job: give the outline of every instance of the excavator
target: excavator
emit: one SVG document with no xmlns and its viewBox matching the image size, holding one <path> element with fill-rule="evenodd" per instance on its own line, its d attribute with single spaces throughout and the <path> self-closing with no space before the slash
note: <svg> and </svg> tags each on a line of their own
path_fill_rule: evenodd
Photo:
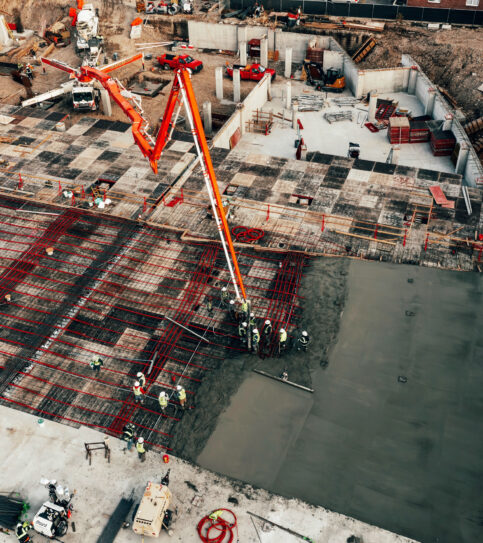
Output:
<svg viewBox="0 0 483 543">
<path fill-rule="evenodd" d="M 338 92 L 341 93 L 345 88 L 345 78 L 340 70 L 333 68 L 329 68 L 324 72 L 322 64 L 314 61 L 304 60 L 303 67 L 306 74 L 306 79 L 307 83 L 313 86 L 320 91 Z"/>
<path fill-rule="evenodd" d="M 143 116 L 140 98 L 123 87 L 120 81 L 114 79 L 108 70 L 86 65 L 74 68 L 60 61 L 41 57 L 41 61 L 45 64 L 55 67 L 68 73 L 80 83 L 99 82 L 131 121 L 133 138 L 143 155 L 147 158 L 154 173 L 158 172 L 158 162 L 164 149 L 170 141 L 182 106 L 184 106 L 186 118 L 190 125 L 199 162 L 201 168 L 225 257 L 237 300 L 241 302 L 247 302 L 245 290 L 223 205 L 196 100 L 191 82 L 191 75 L 188 69 L 181 67 L 174 70 L 174 78 L 160 127 L 155 139 L 148 131 L 148 122 Z"/>
</svg>

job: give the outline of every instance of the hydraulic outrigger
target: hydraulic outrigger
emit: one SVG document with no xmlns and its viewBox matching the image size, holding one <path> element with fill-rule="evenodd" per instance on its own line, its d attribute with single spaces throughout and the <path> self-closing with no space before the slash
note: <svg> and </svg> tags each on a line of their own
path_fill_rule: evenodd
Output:
<svg viewBox="0 0 483 543">
<path fill-rule="evenodd" d="M 224 210 L 201 119 L 191 83 L 188 70 L 181 68 L 176 70 L 173 83 L 163 117 L 161 125 L 155 140 L 147 131 L 148 123 L 143 116 L 140 102 L 134 94 L 125 89 L 119 81 L 110 76 L 108 68 L 99 69 L 89 66 L 82 66 L 77 69 L 71 67 L 57 60 L 42 58 L 42 62 L 67 72 L 82 82 L 99 81 L 113 99 L 130 119 L 132 123 L 132 131 L 135 142 L 143 154 L 149 161 L 153 172 L 157 173 L 157 164 L 165 147 L 170 140 L 181 108 L 184 105 L 187 118 L 190 124 L 191 130 L 216 223 L 219 233 L 236 296 L 239 301 L 246 301 L 246 294 Z"/>
</svg>

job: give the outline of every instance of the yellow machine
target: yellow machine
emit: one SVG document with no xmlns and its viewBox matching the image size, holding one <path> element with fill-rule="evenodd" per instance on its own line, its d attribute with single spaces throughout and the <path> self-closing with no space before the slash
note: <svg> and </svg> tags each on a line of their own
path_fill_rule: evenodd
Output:
<svg viewBox="0 0 483 543">
<path fill-rule="evenodd" d="M 137 510 L 133 524 L 133 530 L 136 534 L 151 537 L 158 537 L 163 527 L 168 528 L 172 518 L 172 512 L 169 508 L 172 496 L 170 491 L 166 485 L 149 482 L 145 490 L 143 497 Z"/>
</svg>

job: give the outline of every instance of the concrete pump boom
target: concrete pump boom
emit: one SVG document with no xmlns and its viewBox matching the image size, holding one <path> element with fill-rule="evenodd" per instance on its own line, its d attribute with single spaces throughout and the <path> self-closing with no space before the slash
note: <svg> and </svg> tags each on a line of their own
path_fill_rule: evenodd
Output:
<svg viewBox="0 0 483 543">
<path fill-rule="evenodd" d="M 109 72 L 119 67 L 128 61 L 132 62 L 135 58 L 128 59 L 100 69 L 89 66 L 83 66 L 75 69 L 57 60 L 42 58 L 42 62 L 72 74 L 81 82 L 99 81 L 113 99 L 130 119 L 132 123 L 132 132 L 135 142 L 149 162 L 154 173 L 158 170 L 157 164 L 164 148 L 170 140 L 179 111 L 180 107 L 184 104 L 204 178 L 217 227 L 237 299 L 246 302 L 246 294 L 224 210 L 202 123 L 188 70 L 181 68 L 176 70 L 174 79 L 159 131 L 155 142 L 147 131 L 147 121 L 136 108 L 132 93 L 122 88 L 121 84 L 110 76 Z M 178 106 L 174 121 L 173 116 L 176 106 Z M 139 54 L 136 59 L 143 56 Z"/>
</svg>

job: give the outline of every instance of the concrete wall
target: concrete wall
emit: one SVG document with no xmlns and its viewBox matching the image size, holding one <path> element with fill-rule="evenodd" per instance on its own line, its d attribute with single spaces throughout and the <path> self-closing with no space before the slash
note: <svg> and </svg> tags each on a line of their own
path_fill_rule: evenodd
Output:
<svg viewBox="0 0 483 543">
<path fill-rule="evenodd" d="M 207 23 L 189 20 L 188 23 L 188 31 L 190 44 L 200 48 L 230 50 L 236 52 L 238 48 L 237 35 L 237 27 L 234 25 L 228 25 Z"/>
<path fill-rule="evenodd" d="M 381 92 L 402 92 L 407 90 L 409 77 L 409 72 L 410 68 L 406 67 L 402 68 L 379 69 L 369 70 L 359 70 L 358 74 L 357 97 L 359 98 L 372 91 Z"/>
<path fill-rule="evenodd" d="M 247 121 L 252 117 L 252 113 L 258 109 L 261 109 L 270 97 L 270 77 L 265 76 L 253 89 L 241 104 L 241 108 L 237 109 L 219 131 L 212 140 L 213 146 L 226 149 L 230 149 L 230 139 L 239 127 L 242 135 L 245 132 L 245 126 Z"/>
<path fill-rule="evenodd" d="M 437 3 L 433 2 L 429 2 L 429 0 L 408 0 L 407 6 L 429 8 L 447 9 L 448 8 L 454 9 L 473 10 L 483 10 L 483 4 L 480 0 L 479 6 L 468 6 L 466 2 L 468 0 L 441 0 Z"/>
<path fill-rule="evenodd" d="M 326 71 L 327 69 L 332 68 L 343 70 L 344 62 L 343 56 L 340 52 L 336 51 L 329 50 L 325 50 L 323 60 L 323 70 Z"/>
<path fill-rule="evenodd" d="M 483 180 L 483 168 L 475 151 L 461 124 L 456 117 L 455 112 L 437 90 L 435 90 L 435 98 L 432 116 L 436 120 L 443 120 L 447 114 L 453 114 L 453 120 L 451 129 L 458 143 L 469 146 L 469 155 L 463 175 L 466 184 L 473 187 L 476 186 L 477 180 Z M 416 66 L 418 71 L 415 94 L 425 108 L 428 101 L 428 89 L 435 87 L 416 62 L 408 55 L 402 55 L 401 64 L 406 67 Z"/>
</svg>

